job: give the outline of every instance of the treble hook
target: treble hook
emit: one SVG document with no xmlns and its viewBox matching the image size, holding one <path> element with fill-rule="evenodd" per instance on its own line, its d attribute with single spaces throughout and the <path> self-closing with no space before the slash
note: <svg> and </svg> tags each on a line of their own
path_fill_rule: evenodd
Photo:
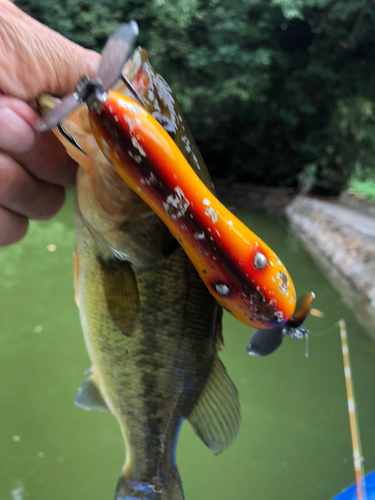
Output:
<svg viewBox="0 0 375 500">
<path fill-rule="evenodd" d="M 59 131 L 63 136 L 66 139 L 80 151 L 84 154 L 87 155 L 87 154 L 83 149 L 78 143 L 75 138 L 68 134 L 61 123 L 60 122 L 57 126 L 57 127 Z"/>
</svg>

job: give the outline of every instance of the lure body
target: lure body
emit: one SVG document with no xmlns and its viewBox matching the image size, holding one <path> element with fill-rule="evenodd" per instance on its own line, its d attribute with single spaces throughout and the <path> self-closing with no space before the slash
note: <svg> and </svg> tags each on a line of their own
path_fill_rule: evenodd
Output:
<svg viewBox="0 0 375 500">
<path fill-rule="evenodd" d="M 159 216 L 182 246 L 209 290 L 221 305 L 240 321 L 259 330 L 285 326 L 295 312 L 295 291 L 290 276 L 274 252 L 259 238 L 220 203 L 194 172 L 174 142 L 160 124 L 141 106 L 131 99 L 114 91 L 110 91 L 98 110 L 90 111 L 90 124 L 96 140 L 103 153 L 124 180 Z"/>
</svg>

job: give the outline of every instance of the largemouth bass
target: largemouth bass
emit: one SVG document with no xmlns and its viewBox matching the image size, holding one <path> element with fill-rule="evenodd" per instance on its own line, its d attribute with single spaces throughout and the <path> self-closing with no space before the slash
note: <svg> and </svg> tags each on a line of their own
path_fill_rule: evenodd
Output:
<svg viewBox="0 0 375 500">
<path fill-rule="evenodd" d="M 90 129 L 87 110 L 84 106 L 63 122 L 64 130 L 85 150 L 86 156 L 66 139 L 60 136 L 69 153 L 79 164 L 75 209 L 77 241 L 74 259 L 75 288 L 86 345 L 92 364 L 91 373 L 80 389 L 75 403 L 85 409 L 109 410 L 118 421 L 126 444 L 126 462 L 117 485 L 115 499 L 180 500 L 184 498 L 175 459 L 175 451 L 179 430 L 184 419 L 188 420 L 199 437 L 216 455 L 228 447 L 236 437 L 240 423 L 240 412 L 237 392 L 218 356 L 222 343 L 220 306 L 209 292 L 183 250 L 157 215 L 131 190 L 101 153 Z M 149 112 L 156 114 L 165 121 L 166 127 L 197 174 L 209 190 L 213 189 L 209 175 L 170 89 L 163 79 L 154 73 L 144 51 L 138 50 L 127 68 L 128 77 L 143 98 Z M 42 108 L 52 107 L 51 99 L 45 97 L 40 100 Z"/>
</svg>

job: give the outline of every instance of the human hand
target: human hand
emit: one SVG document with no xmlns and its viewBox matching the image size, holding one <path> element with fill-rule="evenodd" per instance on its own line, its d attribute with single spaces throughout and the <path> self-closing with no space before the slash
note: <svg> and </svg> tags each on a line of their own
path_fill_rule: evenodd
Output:
<svg viewBox="0 0 375 500">
<path fill-rule="evenodd" d="M 65 187 L 70 187 L 75 183 L 76 165 L 66 153 L 63 147 L 51 132 L 41 134 L 34 131 L 33 126 L 39 117 L 28 103 L 35 99 L 42 92 L 48 92 L 56 96 L 63 96 L 73 91 L 77 82 L 84 74 L 95 75 L 100 61 L 100 56 L 77 45 L 28 16 L 7 0 L 0 0 L 0 209 L 0 246 L 6 246 L 19 240 L 27 233 L 28 219 L 45 220 L 53 216 L 63 204 L 65 197 Z"/>
</svg>

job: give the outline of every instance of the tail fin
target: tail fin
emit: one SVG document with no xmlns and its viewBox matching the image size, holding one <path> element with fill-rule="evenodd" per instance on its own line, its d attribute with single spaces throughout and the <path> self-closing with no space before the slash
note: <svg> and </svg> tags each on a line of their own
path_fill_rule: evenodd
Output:
<svg viewBox="0 0 375 500">
<path fill-rule="evenodd" d="M 182 489 L 181 482 L 176 468 L 175 470 L 175 474 L 171 477 L 161 479 L 160 477 L 156 477 L 152 478 L 151 482 L 138 482 L 134 480 L 129 480 L 122 476 L 120 478 L 117 485 L 115 500 L 184 500 L 184 495 Z"/>
</svg>

